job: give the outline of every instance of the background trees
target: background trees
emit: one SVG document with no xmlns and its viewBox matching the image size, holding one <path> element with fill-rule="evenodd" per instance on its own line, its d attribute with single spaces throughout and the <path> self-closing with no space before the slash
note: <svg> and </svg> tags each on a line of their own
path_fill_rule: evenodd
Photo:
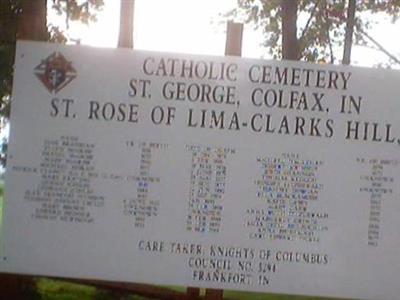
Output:
<svg viewBox="0 0 400 300">
<path fill-rule="evenodd" d="M 363 44 L 371 42 L 365 34 L 371 26 L 370 18 L 364 16 L 368 13 L 383 13 L 391 17 L 391 21 L 397 21 L 400 11 L 400 0 L 368 0 L 364 1 L 342 0 L 270 0 L 266 1 L 254 0 L 237 0 L 237 8 L 225 15 L 228 19 L 233 17 L 242 19 L 245 23 L 249 23 L 263 30 L 265 38 L 263 45 L 267 48 L 270 55 L 277 59 L 284 58 L 310 61 L 339 62 L 342 57 L 342 52 L 345 40 L 346 24 L 348 17 L 352 18 L 351 14 L 348 14 L 348 3 L 356 3 L 356 16 L 354 20 L 354 44 Z"/>
</svg>

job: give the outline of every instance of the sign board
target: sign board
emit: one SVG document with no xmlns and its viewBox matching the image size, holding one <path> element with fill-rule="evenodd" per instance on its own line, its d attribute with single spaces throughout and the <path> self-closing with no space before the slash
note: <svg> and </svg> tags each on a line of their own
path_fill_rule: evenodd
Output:
<svg viewBox="0 0 400 300">
<path fill-rule="evenodd" d="M 400 139 L 400 72 L 283 61 L 256 60 L 228 57 L 207 57 L 26 42 L 19 42 L 17 47 L 4 213 L 1 241 L 1 271 L 6 272 L 212 288 L 373 299 L 398 299 L 400 268 Z"/>
</svg>

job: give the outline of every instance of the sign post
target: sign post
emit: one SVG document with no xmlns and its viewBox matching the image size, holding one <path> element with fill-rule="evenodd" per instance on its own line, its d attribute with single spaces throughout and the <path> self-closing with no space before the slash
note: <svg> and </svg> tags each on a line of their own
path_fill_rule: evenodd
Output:
<svg viewBox="0 0 400 300">
<path fill-rule="evenodd" d="M 228 22 L 227 27 L 226 43 L 225 54 L 227 56 L 241 56 L 242 50 L 243 24 L 240 23 Z M 223 299 L 223 290 L 217 289 L 206 289 L 205 300 L 218 300 Z"/>
</svg>

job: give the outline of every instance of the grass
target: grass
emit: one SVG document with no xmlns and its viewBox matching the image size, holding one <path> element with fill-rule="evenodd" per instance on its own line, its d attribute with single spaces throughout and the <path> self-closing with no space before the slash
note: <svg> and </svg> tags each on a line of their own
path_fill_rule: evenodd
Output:
<svg viewBox="0 0 400 300">
<path fill-rule="evenodd" d="M 40 300 L 117 300 L 147 300 L 148 298 L 143 297 L 135 295 L 128 295 L 122 296 L 109 291 L 97 289 L 95 287 L 62 281 L 57 280 L 43 279 L 37 279 L 37 290 L 36 292 Z"/>
<path fill-rule="evenodd" d="M 301 296 L 285 295 L 267 294 L 263 293 L 243 292 L 231 291 L 227 291 L 225 292 L 224 293 L 224 299 L 250 300 L 328 300 L 328 298 L 313 297 Z"/>
<path fill-rule="evenodd" d="M 89 286 L 55 280 L 45 279 L 37 279 L 37 292 L 40 300 L 73 300 L 77 299 L 82 300 L 110 300 L 114 299 L 133 300 L 146 300 L 147 298 L 134 295 L 129 295 L 122 297 L 107 291 L 97 289 Z M 302 296 L 280 295 L 248 292 L 228 291 L 224 291 L 224 299 L 231 300 L 328 300 L 328 298 L 310 297 Z M 177 291 L 184 292 L 186 288 L 180 287 L 168 287 L 171 289 Z M 202 290 L 202 295 L 204 295 L 204 290 Z"/>
<path fill-rule="evenodd" d="M 83 285 L 54 280 L 44 279 L 39 279 L 37 282 L 37 292 L 41 300 L 73 300 L 77 299 L 82 300 L 92 300 L 96 292 L 96 288 L 91 287 Z"/>
</svg>

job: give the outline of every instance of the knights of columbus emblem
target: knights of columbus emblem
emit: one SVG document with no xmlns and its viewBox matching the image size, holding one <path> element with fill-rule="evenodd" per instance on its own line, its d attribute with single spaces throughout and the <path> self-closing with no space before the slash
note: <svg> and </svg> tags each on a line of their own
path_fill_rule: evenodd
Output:
<svg viewBox="0 0 400 300">
<path fill-rule="evenodd" d="M 35 74 L 44 85 L 50 93 L 57 93 L 68 84 L 76 77 L 76 70 L 72 67 L 72 63 L 66 60 L 62 54 L 58 52 L 54 52 L 39 64 L 35 69 Z"/>
</svg>

